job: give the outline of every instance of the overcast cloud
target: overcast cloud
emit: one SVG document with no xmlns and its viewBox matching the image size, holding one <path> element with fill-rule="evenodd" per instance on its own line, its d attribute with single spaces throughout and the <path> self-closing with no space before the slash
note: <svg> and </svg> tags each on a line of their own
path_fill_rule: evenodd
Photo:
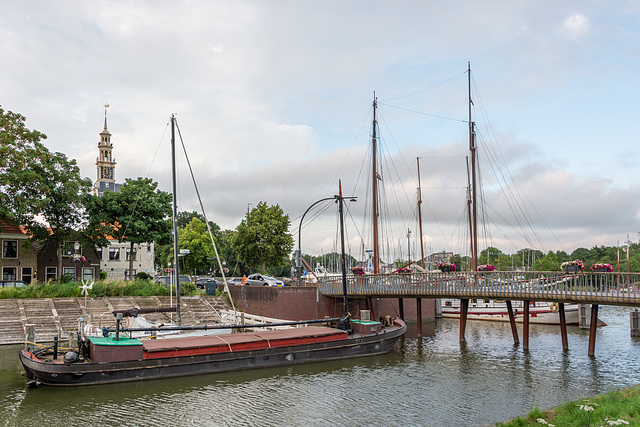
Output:
<svg viewBox="0 0 640 427">
<path fill-rule="evenodd" d="M 416 251 L 418 228 L 416 216 L 417 156 L 420 160 L 423 232 L 428 250 L 466 253 L 466 159 L 468 151 L 467 61 L 471 61 L 475 120 L 478 124 L 480 168 L 489 223 L 486 243 L 510 253 L 525 247 L 572 252 L 576 248 L 639 240 L 640 190 L 636 177 L 638 160 L 637 101 L 639 97 L 640 1 L 486 1 L 482 2 L 390 1 L 44 1 L 25 1 L 0 4 L 0 106 L 27 116 L 27 126 L 47 134 L 46 146 L 78 160 L 83 175 L 96 180 L 97 145 L 104 121 L 104 104 L 108 102 L 108 129 L 112 133 L 117 181 L 149 175 L 169 192 L 169 116 L 176 113 L 209 219 L 226 228 L 236 228 L 250 206 L 279 204 L 291 218 L 296 240 L 299 217 L 314 201 L 337 194 L 337 180 L 341 178 L 345 192 L 359 197 L 350 208 L 348 242 L 354 256 L 369 239 L 366 222 L 369 176 L 362 169 L 369 156 L 373 92 L 378 96 L 385 200 L 384 233 L 393 252 L 407 249 L 407 229 L 411 230 L 412 251 Z M 304 229 L 302 251 L 310 253 L 332 252 L 335 238 L 335 209 L 331 208 Z M 180 164 L 179 210 L 199 210 L 184 161 Z"/>
</svg>

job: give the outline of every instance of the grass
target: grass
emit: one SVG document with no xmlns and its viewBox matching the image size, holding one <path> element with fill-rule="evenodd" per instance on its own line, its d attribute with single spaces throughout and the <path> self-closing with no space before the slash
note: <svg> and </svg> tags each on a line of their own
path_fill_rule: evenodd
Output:
<svg viewBox="0 0 640 427">
<path fill-rule="evenodd" d="M 497 423 L 496 426 L 510 427 L 523 426 L 600 426 L 621 425 L 640 426 L 640 386 L 636 386 L 623 390 L 616 390 L 600 396 L 566 403 L 551 410 L 542 411 L 536 406 L 523 418 L 518 417 L 503 423 Z"/>
<path fill-rule="evenodd" d="M 169 289 L 162 284 L 146 280 L 122 281 L 108 281 L 104 280 L 94 282 L 92 289 L 88 290 L 88 297 L 111 297 L 134 296 L 164 296 L 169 295 Z M 33 284 L 20 288 L 0 288 L 0 299 L 33 298 L 57 298 L 78 297 L 82 296 L 82 283 L 76 282 L 70 282 L 66 283 L 54 281 L 50 281 L 46 283 Z M 183 283 L 181 286 L 181 295 L 196 295 L 201 293 L 193 283 Z"/>
</svg>

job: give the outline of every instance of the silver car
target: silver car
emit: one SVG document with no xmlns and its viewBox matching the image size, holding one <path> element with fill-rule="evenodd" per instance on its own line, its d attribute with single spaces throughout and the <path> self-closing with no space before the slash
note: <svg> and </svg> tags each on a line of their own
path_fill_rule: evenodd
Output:
<svg viewBox="0 0 640 427">
<path fill-rule="evenodd" d="M 284 283 L 281 281 L 271 276 L 266 275 L 262 274 L 254 274 L 247 277 L 246 285 L 259 286 L 283 287 L 284 287 Z"/>
</svg>

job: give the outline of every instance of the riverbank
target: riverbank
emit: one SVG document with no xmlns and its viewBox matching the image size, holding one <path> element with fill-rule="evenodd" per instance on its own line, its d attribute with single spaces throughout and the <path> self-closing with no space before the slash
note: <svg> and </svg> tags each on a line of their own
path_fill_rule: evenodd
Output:
<svg viewBox="0 0 640 427">
<path fill-rule="evenodd" d="M 541 410 L 535 406 L 524 418 L 517 417 L 506 422 L 499 422 L 488 427 L 550 426 L 585 425 L 631 425 L 635 426 L 640 425 L 640 385 L 625 388 L 591 398 L 568 402 L 549 410 Z"/>
<path fill-rule="evenodd" d="M 56 335 L 62 339 L 69 338 L 69 331 L 78 331 L 78 318 L 82 317 L 87 322 L 100 327 L 104 326 L 112 327 L 116 324 L 112 311 L 136 308 L 145 308 L 168 307 L 174 305 L 176 299 L 169 296 L 127 296 L 129 297 L 67 298 L 38 298 L 16 299 L 0 299 L 0 312 L 3 316 L 0 320 L 0 344 L 20 344 L 25 342 L 27 324 L 35 324 L 36 342 L 51 342 Z M 207 295 L 181 297 L 181 314 L 184 321 L 191 325 L 220 323 L 219 311 L 230 308 L 226 298 Z M 161 312 L 145 315 L 146 320 L 162 322 L 167 319 Z"/>
</svg>

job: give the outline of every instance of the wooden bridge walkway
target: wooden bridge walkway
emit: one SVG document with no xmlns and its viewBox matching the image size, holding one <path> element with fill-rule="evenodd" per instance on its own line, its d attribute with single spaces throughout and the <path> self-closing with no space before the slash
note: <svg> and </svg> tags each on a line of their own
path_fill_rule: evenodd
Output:
<svg viewBox="0 0 640 427">
<path fill-rule="evenodd" d="M 529 302 L 534 301 L 558 302 L 563 349 L 568 349 L 568 343 L 564 307 L 565 303 L 591 304 L 591 319 L 588 355 L 594 356 L 598 309 L 599 305 L 610 305 L 640 307 L 640 273 L 611 273 L 597 272 L 593 273 L 535 272 L 451 272 L 449 273 L 421 273 L 348 276 L 347 296 L 354 297 L 400 298 L 402 311 L 402 298 L 417 298 L 418 316 L 418 334 L 421 334 L 421 298 L 456 298 L 461 300 L 460 331 L 460 341 L 464 342 L 469 299 L 490 299 L 506 301 L 515 344 L 519 343 L 518 333 L 511 304 L 511 300 L 522 300 L 524 304 L 523 331 L 523 349 L 529 350 Z M 338 297 L 343 296 L 343 286 L 341 278 L 331 277 L 321 281 L 318 285 L 318 290 L 322 295 Z"/>
</svg>

